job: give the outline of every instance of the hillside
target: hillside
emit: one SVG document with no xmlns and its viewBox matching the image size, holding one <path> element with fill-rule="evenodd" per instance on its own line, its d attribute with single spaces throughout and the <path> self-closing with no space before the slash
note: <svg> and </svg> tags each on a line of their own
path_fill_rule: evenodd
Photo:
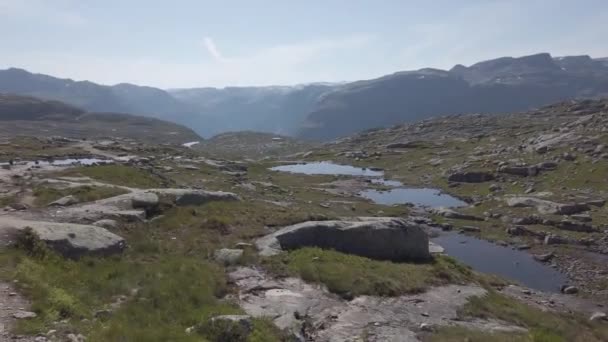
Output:
<svg viewBox="0 0 608 342">
<path fill-rule="evenodd" d="M 44 136 L 63 136 L 75 138 L 118 137 L 131 138 L 146 141 L 181 143 L 201 139 L 196 133 L 189 129 L 180 125 L 152 118 L 118 113 L 89 113 L 75 107 L 56 101 L 41 100 L 37 98 L 5 94 L 0 94 L 0 135 L 7 136 L 21 135 Z"/>
<path fill-rule="evenodd" d="M 381 127 L 404 121 L 414 121 L 437 115 L 472 113 L 505 113 L 529 109 L 572 98 L 594 98 L 608 95 L 608 66 L 601 60 L 594 60 L 587 56 L 577 56 L 552 58 L 548 53 L 516 58 L 507 57 L 481 62 L 468 67 L 458 65 L 448 71 L 429 69 L 407 72 L 402 72 L 372 80 L 351 83 L 325 95 L 307 119 L 299 133 L 302 138 L 327 139 L 374 127 Z"/>
</svg>

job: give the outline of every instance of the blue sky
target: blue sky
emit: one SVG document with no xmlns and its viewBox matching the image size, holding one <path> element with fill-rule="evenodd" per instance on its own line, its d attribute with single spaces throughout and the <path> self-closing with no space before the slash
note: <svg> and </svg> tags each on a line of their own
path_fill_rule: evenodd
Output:
<svg viewBox="0 0 608 342">
<path fill-rule="evenodd" d="M 586 54 L 596 57 L 608 56 L 608 0 L 503 0 L 419 1 L 397 0 L 228 0 L 222 1 L 190 0 L 159 1 L 153 0 L 0 0 L 0 68 L 21 67 L 31 71 L 107 84 L 126 82 L 168 88 L 183 87 L 294 84 L 321 81 L 348 81 L 372 78 L 397 71 L 427 67 L 448 68 L 458 63 L 468 65 L 478 61 L 507 55 L 518 56 L 540 52 L 549 52 L 556 56 Z"/>
</svg>

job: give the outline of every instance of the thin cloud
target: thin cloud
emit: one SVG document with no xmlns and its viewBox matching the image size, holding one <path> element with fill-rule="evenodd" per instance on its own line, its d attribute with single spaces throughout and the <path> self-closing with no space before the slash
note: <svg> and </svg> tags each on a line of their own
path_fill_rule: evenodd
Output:
<svg viewBox="0 0 608 342">
<path fill-rule="evenodd" d="M 224 61 L 224 57 L 223 56 L 220 52 L 212 38 L 208 37 L 205 37 L 203 41 L 206 48 L 208 52 L 213 58 L 214 59 L 219 62 Z"/>
</svg>

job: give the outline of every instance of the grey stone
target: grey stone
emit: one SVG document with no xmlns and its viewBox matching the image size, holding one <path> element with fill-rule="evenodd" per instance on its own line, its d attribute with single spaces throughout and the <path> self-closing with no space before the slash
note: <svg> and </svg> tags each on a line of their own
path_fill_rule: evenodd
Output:
<svg viewBox="0 0 608 342">
<path fill-rule="evenodd" d="M 471 220 L 474 221 L 483 221 L 484 219 L 485 218 L 474 216 L 475 215 L 465 214 L 461 213 L 449 208 L 441 207 L 433 210 L 434 213 L 443 217 L 453 219 Z"/>
<path fill-rule="evenodd" d="M 590 316 L 589 320 L 592 321 L 606 321 L 608 320 L 608 316 L 603 312 L 595 312 Z"/>
<path fill-rule="evenodd" d="M 68 206 L 79 203 L 79 200 L 74 196 L 70 195 L 61 198 L 49 204 L 49 206 Z"/>
<path fill-rule="evenodd" d="M 85 255 L 109 255 L 121 253 L 126 246 L 125 240 L 121 237 L 103 228 L 90 225 L 21 220 L 8 217 L 0 217 L 0 231 L 4 229 L 23 232 L 29 230 L 52 249 L 66 257 L 73 258 L 78 258 Z"/>
<path fill-rule="evenodd" d="M 288 250 L 306 247 L 316 247 L 332 249 L 345 253 L 358 255 L 374 259 L 399 261 L 412 260 L 426 260 L 430 259 L 428 236 L 420 225 L 404 219 L 388 217 L 365 217 L 356 219 L 340 221 L 310 221 L 282 228 L 274 233 L 257 240 L 256 245 L 261 255 L 268 256 L 276 254 L 283 250 Z"/>
<path fill-rule="evenodd" d="M 573 286 L 567 286 L 563 288 L 562 292 L 565 294 L 575 294 L 579 291 L 577 287 Z"/>
<path fill-rule="evenodd" d="M 511 207 L 533 207 L 537 209 L 540 214 L 553 214 L 570 215 L 579 213 L 590 210 L 588 204 L 578 203 L 566 203 L 566 204 L 554 202 L 534 197 L 507 197 L 506 200 L 507 205 Z"/>
<path fill-rule="evenodd" d="M 157 206 L 159 203 L 159 198 L 157 194 L 150 192 L 138 192 L 131 194 L 132 208 L 139 208 L 148 209 Z"/>
<path fill-rule="evenodd" d="M 92 225 L 108 229 L 114 229 L 118 227 L 118 222 L 114 220 L 110 219 L 102 219 L 104 220 L 99 220 L 93 223 L 92 224 Z"/>
<path fill-rule="evenodd" d="M 214 259 L 219 262 L 225 265 L 234 265 L 238 263 L 243 254 L 243 249 L 230 249 L 224 248 L 214 251 Z"/>
<path fill-rule="evenodd" d="M 25 311 L 18 311 L 14 313 L 13 313 L 12 317 L 16 319 L 29 319 L 37 317 L 37 315 L 35 312 Z"/>
</svg>

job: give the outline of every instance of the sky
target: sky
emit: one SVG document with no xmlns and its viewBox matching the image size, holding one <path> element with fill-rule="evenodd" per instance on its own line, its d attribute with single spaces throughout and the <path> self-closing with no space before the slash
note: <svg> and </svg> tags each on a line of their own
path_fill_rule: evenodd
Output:
<svg viewBox="0 0 608 342">
<path fill-rule="evenodd" d="M 0 68 L 17 67 L 54 76 L 110 84 L 125 82 L 165 88 L 286 85 L 316 82 L 339 82 L 373 78 L 399 71 L 430 67 L 448 69 L 457 64 L 469 65 L 479 61 L 504 56 L 519 56 L 549 51 L 553 56 L 586 54 L 596 57 L 608 57 L 608 0 L 439 0 L 429 1 L 389 0 L 172 0 L 0 0 Z"/>
</svg>

